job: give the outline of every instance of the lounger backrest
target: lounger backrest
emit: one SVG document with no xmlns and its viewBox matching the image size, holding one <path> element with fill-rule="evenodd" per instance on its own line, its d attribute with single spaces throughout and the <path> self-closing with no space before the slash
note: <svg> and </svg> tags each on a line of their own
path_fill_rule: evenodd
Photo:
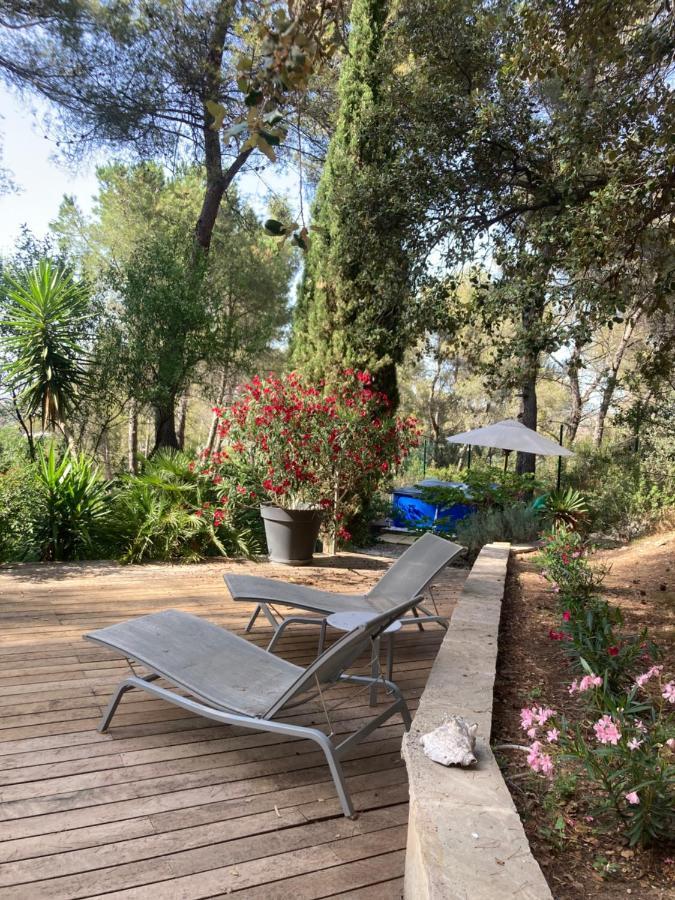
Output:
<svg viewBox="0 0 675 900">
<path fill-rule="evenodd" d="M 385 611 L 393 605 L 421 595 L 427 586 L 443 567 L 462 551 L 463 547 L 430 533 L 425 533 L 403 553 L 367 595 L 368 599 L 380 610 Z"/>
<path fill-rule="evenodd" d="M 410 600 L 392 607 L 388 611 L 378 614 L 368 622 L 359 626 L 346 634 L 318 657 L 275 703 L 267 714 L 270 718 L 295 696 L 300 693 L 315 688 L 317 680 L 320 684 L 335 682 L 344 671 L 360 656 L 375 637 L 387 628 L 390 624 L 403 616 L 414 605 L 414 598 Z"/>
</svg>

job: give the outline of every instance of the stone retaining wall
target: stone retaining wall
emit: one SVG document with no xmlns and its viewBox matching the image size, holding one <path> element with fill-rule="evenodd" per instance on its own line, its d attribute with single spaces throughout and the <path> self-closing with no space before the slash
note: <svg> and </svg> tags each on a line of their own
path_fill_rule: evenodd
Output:
<svg viewBox="0 0 675 900">
<path fill-rule="evenodd" d="M 518 813 L 489 746 L 491 726 L 499 622 L 509 556 L 509 544 L 495 543 L 483 548 L 467 580 L 424 691 L 410 732 L 404 738 L 402 753 L 408 769 L 410 788 L 410 809 L 405 874 L 405 900 L 507 900 L 553 900 L 538 863 L 532 855 Z M 477 764 L 469 769 L 447 768 L 429 760 L 422 752 L 419 736 L 434 729 L 453 713 L 478 723 Z"/>
</svg>

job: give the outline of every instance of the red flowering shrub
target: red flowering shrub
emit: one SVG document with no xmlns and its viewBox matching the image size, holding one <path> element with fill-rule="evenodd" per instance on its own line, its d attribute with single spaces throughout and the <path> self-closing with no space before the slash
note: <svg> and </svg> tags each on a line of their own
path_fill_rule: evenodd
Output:
<svg viewBox="0 0 675 900">
<path fill-rule="evenodd" d="M 358 510 L 360 498 L 371 495 L 400 464 L 418 440 L 419 431 L 414 418 L 402 419 L 391 414 L 387 396 L 370 388 L 371 378 L 367 372 L 345 370 L 336 384 L 311 384 L 295 372 L 282 376 L 255 377 L 240 388 L 238 398 L 232 406 L 215 410 L 220 418 L 221 449 L 216 459 L 211 459 L 211 469 L 217 478 L 219 464 L 229 462 L 255 474 L 263 499 L 286 508 L 320 508 L 325 510 L 325 530 L 329 539 L 350 539 L 343 523 Z"/>
</svg>

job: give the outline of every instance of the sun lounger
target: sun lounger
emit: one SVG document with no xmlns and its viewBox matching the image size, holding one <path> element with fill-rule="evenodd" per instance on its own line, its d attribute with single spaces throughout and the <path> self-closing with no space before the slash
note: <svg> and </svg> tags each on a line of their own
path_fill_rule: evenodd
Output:
<svg viewBox="0 0 675 900">
<path fill-rule="evenodd" d="M 422 604 L 424 592 L 433 579 L 445 565 L 463 551 L 462 547 L 430 533 L 425 533 L 398 558 L 373 588 L 367 594 L 351 594 L 337 593 L 263 577 L 232 574 L 225 574 L 224 579 L 233 599 L 238 602 L 256 603 L 256 607 L 246 628 L 250 630 L 261 611 L 275 630 L 267 649 L 272 650 L 286 628 L 293 623 L 318 624 L 325 630 L 325 617 L 333 613 L 352 611 L 371 611 L 375 614 L 389 610 L 398 603 L 415 600 L 411 605 L 411 615 L 403 619 L 401 623 L 422 626 L 423 622 L 437 622 L 447 628 L 447 619 Z M 311 616 L 284 615 L 277 610 L 280 605 L 305 610 L 315 614 Z"/>
<path fill-rule="evenodd" d="M 324 753 L 345 815 L 352 818 L 354 811 L 343 774 L 341 760 L 352 747 L 394 714 L 400 713 L 407 730 L 412 722 L 406 703 L 396 684 L 385 679 L 346 674 L 346 669 L 368 648 L 372 654 L 373 644 L 384 630 L 412 607 L 413 600 L 393 606 L 345 635 L 306 668 L 295 665 L 206 620 L 181 611 L 169 610 L 133 619 L 89 633 L 85 637 L 143 665 L 150 673 L 143 676 L 134 675 L 123 680 L 113 695 L 99 725 L 99 732 L 107 730 L 124 693 L 135 688 L 217 722 L 314 741 Z M 318 728 L 303 726 L 283 721 L 284 708 L 297 704 L 299 696 L 315 689 L 324 703 L 322 687 L 346 681 L 369 689 L 376 681 L 384 684 L 393 701 L 358 730 L 338 743 Z M 173 686 L 166 688 L 153 683 L 161 677 Z M 190 695 L 177 693 L 174 686 Z"/>
</svg>

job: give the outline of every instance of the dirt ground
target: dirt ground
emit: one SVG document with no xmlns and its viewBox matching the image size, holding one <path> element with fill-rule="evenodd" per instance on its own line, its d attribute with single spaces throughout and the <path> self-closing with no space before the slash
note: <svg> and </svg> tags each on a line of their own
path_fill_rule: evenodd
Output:
<svg viewBox="0 0 675 900">
<path fill-rule="evenodd" d="M 529 773 L 523 750 L 504 748 L 496 752 L 536 856 L 545 873 L 556 900 L 583 898 L 606 900 L 620 896 L 658 900 L 675 897 L 675 845 L 648 851 L 630 849 L 615 831 L 605 832 L 595 822 L 586 822 L 589 808 L 583 790 L 549 802 L 547 810 L 540 805 L 542 781 Z M 575 703 L 566 690 L 572 675 L 557 643 L 548 639 L 548 629 L 558 626 L 553 593 L 542 576 L 533 556 L 522 555 L 511 566 L 508 591 L 503 607 L 492 745 L 525 744 L 519 721 L 519 709 L 536 701 L 570 713 Z M 610 568 L 605 581 L 604 596 L 623 610 L 626 632 L 638 632 L 646 626 L 653 640 L 663 649 L 666 671 L 675 672 L 675 531 L 645 538 L 618 549 L 597 551 L 591 559 Z M 551 836 L 552 825 L 561 814 L 565 823 L 564 836 Z"/>
</svg>

